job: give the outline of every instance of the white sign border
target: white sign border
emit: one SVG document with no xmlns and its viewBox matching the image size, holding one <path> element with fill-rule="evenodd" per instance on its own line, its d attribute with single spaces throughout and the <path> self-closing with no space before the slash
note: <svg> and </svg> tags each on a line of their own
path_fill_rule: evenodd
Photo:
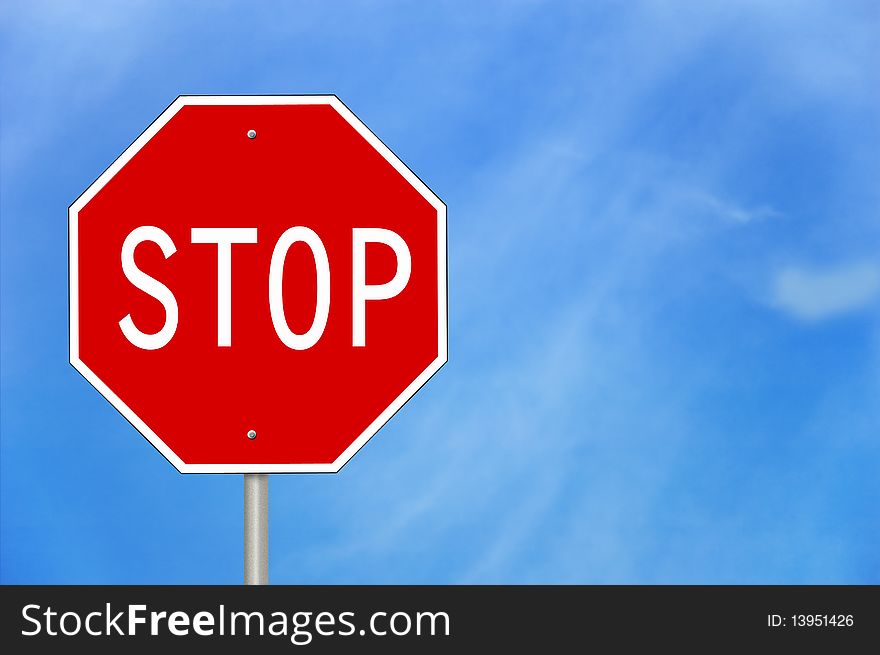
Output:
<svg viewBox="0 0 880 655">
<path fill-rule="evenodd" d="M 446 213 L 445 205 L 335 94 L 320 95 L 180 95 L 146 129 L 69 207 L 69 292 L 70 364 L 106 399 L 181 473 L 336 473 L 382 428 L 448 360 Z M 187 464 L 94 373 L 79 357 L 78 270 L 78 213 L 181 108 L 189 105 L 330 105 L 437 210 L 438 314 L 438 356 L 366 429 L 334 462 L 306 464 Z"/>
</svg>

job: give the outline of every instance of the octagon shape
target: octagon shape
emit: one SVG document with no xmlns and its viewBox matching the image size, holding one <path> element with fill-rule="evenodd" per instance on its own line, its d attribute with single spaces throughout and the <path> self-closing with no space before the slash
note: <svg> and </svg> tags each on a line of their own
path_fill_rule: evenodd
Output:
<svg viewBox="0 0 880 655">
<path fill-rule="evenodd" d="M 70 363 L 181 473 L 337 472 L 447 361 L 446 259 L 446 207 L 335 95 L 281 95 L 277 96 L 179 96 L 69 207 Z M 267 300 L 268 275 L 280 236 L 291 226 L 306 226 L 323 240 L 329 263 L 329 316 L 322 338 L 308 350 L 293 350 L 280 341 Z M 352 339 L 355 296 L 353 231 L 362 228 L 390 229 L 401 236 L 411 251 L 412 272 L 405 287 L 394 298 L 364 302 L 366 344 L 357 348 Z M 166 346 L 153 350 L 140 349 L 124 336 L 118 322 L 127 314 L 144 333 L 157 333 L 168 317 L 167 306 L 133 285 L 120 264 L 121 245 L 133 229 L 146 225 L 160 228 L 175 244 L 166 257 L 156 243 L 142 242 L 132 256 L 137 267 L 170 289 L 179 307 L 179 325 Z M 317 262 L 302 242 L 282 254 L 282 303 L 291 332 L 305 333 L 316 313 Z M 192 228 L 255 227 L 256 242 L 231 245 L 229 344 L 221 343 L 220 246 L 196 242 Z M 393 249 L 370 242 L 363 253 L 364 283 L 379 286 L 394 278 L 400 261 Z"/>
</svg>

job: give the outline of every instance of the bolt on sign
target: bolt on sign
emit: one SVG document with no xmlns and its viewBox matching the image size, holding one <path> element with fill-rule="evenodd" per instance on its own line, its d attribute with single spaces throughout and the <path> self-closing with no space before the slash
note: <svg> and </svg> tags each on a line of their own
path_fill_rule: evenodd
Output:
<svg viewBox="0 0 880 655">
<path fill-rule="evenodd" d="M 447 360 L 446 273 L 446 205 L 383 144 L 336 96 L 310 96 L 182 96 L 177 98 L 70 207 L 70 359 L 73 366 L 178 470 L 185 473 L 337 472 Z"/>
</svg>

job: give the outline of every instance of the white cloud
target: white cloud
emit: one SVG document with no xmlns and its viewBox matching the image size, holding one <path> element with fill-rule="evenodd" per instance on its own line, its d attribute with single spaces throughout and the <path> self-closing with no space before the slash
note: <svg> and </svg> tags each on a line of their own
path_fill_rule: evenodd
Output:
<svg viewBox="0 0 880 655">
<path fill-rule="evenodd" d="M 739 530 L 741 517 L 719 520 L 712 504 L 682 500 L 670 519 L 668 489 L 687 466 L 690 447 L 705 453 L 705 425 L 692 415 L 707 384 L 717 384 L 711 361 L 677 361 L 672 371 L 655 335 L 658 313 L 686 292 L 667 276 L 683 258 L 721 257 L 707 241 L 725 225 L 761 224 L 783 214 L 739 184 L 741 159 L 758 149 L 736 132 L 684 162 L 627 139 L 645 108 L 715 36 L 723 16 L 706 21 L 681 21 L 678 11 L 656 15 L 651 7 L 633 13 L 619 31 L 559 42 L 557 56 L 585 64 L 558 81 L 577 102 L 562 106 L 551 123 L 516 133 L 446 199 L 457 209 L 450 218 L 451 362 L 409 412 L 403 412 L 337 482 L 345 485 L 332 509 L 333 536 L 287 554 L 278 570 L 288 580 L 307 572 L 320 582 L 357 561 L 346 580 L 467 583 L 673 580 L 682 576 L 679 559 L 668 571 L 643 572 L 638 543 L 665 534 L 668 525 L 683 525 L 693 551 L 715 553 Z M 714 553 L 689 572 L 694 581 L 714 578 Z M 645 23 L 662 26 L 659 39 L 643 47 Z M 487 75 L 493 61 L 468 61 L 471 69 Z M 568 292 L 543 305 L 542 294 L 553 295 L 562 284 Z M 776 533 L 769 529 L 756 538 L 754 551 Z M 414 544 L 426 544 L 417 557 L 408 555 Z M 726 113 L 716 119 L 729 123 L 737 118 Z M 503 357 L 494 351 L 501 340 L 506 348 Z M 466 97 L 470 86 L 455 87 Z M 454 564 L 440 562 L 453 553 Z"/>
<path fill-rule="evenodd" d="M 880 265 L 864 262 L 844 266 L 833 269 L 813 270 L 793 267 L 785 268 L 777 274 L 774 285 L 774 305 L 799 319 L 806 320 L 819 320 L 854 311 L 865 307 L 875 301 L 880 293 Z"/>
<path fill-rule="evenodd" d="M 757 221 L 780 217 L 780 212 L 767 205 L 748 207 L 741 206 L 725 201 L 709 193 L 701 192 L 692 194 L 695 201 L 725 221 L 742 225 Z"/>
</svg>

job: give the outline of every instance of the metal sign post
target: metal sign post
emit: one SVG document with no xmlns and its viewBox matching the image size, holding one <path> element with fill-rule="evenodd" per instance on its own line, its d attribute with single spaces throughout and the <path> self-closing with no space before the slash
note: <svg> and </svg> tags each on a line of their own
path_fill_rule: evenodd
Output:
<svg viewBox="0 0 880 655">
<path fill-rule="evenodd" d="M 268 575 L 268 474 L 244 474 L 244 585 L 268 585 Z"/>
<path fill-rule="evenodd" d="M 446 206 L 336 95 L 195 95 L 177 97 L 69 207 L 69 362 L 181 473 L 244 474 L 244 584 L 268 585 L 268 475 L 274 473 L 337 473 L 448 360 Z M 311 289 L 298 299 L 285 292 L 295 279 Z"/>
</svg>

